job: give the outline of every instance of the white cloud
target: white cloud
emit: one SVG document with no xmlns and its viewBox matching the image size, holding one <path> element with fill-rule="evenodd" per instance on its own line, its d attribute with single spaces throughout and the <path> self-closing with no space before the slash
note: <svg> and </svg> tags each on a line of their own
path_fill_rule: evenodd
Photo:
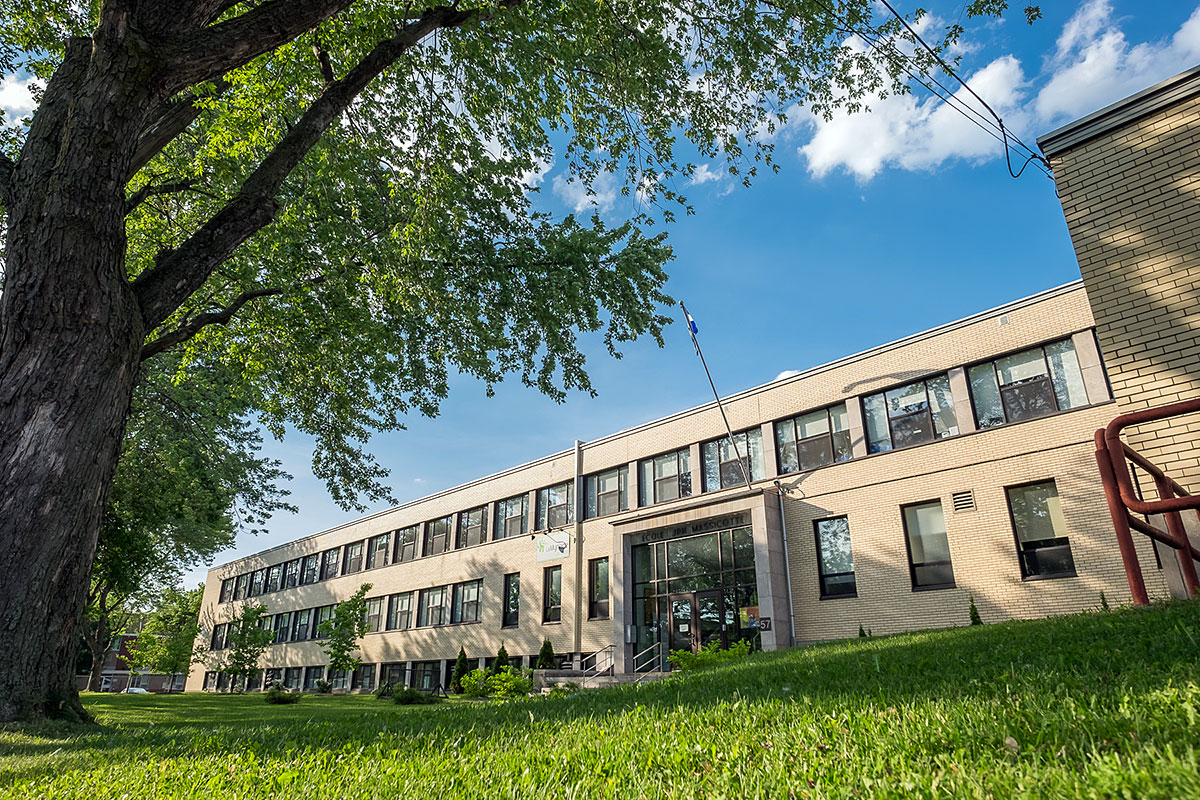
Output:
<svg viewBox="0 0 1200 800">
<path fill-rule="evenodd" d="M 0 121 L 9 126 L 17 125 L 21 119 L 29 115 L 36 107 L 31 90 L 35 87 L 40 87 L 41 83 L 34 77 L 21 78 L 16 75 L 11 74 L 0 77 Z"/>
<path fill-rule="evenodd" d="M 803 374 L 798 370 L 785 370 L 776 375 L 771 382 L 773 382 Z"/>
<path fill-rule="evenodd" d="M 604 213 L 611 211 L 615 203 L 618 190 L 612 175 L 607 173 L 600 173 L 594 182 L 590 194 L 587 186 L 575 178 L 568 178 L 563 172 L 553 178 L 552 190 L 555 195 L 578 214 L 594 210 Z"/>
<path fill-rule="evenodd" d="M 1028 79 L 1020 61 L 1013 55 L 1000 56 L 966 78 L 969 85 L 1004 119 L 1006 126 L 1027 141 L 1034 135 L 1109 104 L 1200 63 L 1200 5 L 1172 36 L 1159 41 L 1131 45 L 1117 25 L 1110 0 L 1085 0 L 1059 33 L 1055 51 L 1035 80 Z M 797 150 L 805 158 L 810 174 L 819 178 L 841 169 L 865 183 L 884 169 L 929 170 L 956 159 L 976 163 L 1003 156 L 1002 146 L 995 139 L 918 85 L 912 95 L 868 98 L 870 111 L 852 115 L 840 112 L 828 121 L 803 112 L 797 119 L 798 127 L 812 133 Z M 963 88 L 954 96 L 987 117 L 991 115 Z"/>
<path fill-rule="evenodd" d="M 699 185 L 711 182 L 724 180 L 725 174 L 720 169 L 714 168 L 706 162 L 698 166 L 694 171 L 689 183 L 693 185 Z"/>
</svg>

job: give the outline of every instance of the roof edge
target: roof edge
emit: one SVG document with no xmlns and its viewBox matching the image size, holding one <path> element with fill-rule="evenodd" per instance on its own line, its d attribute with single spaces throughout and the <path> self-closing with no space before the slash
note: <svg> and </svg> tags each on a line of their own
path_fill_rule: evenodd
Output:
<svg viewBox="0 0 1200 800">
<path fill-rule="evenodd" d="M 1054 156 L 1098 136 L 1200 93 L 1200 65 L 1089 114 L 1038 137 L 1036 143 L 1046 157 Z"/>
</svg>

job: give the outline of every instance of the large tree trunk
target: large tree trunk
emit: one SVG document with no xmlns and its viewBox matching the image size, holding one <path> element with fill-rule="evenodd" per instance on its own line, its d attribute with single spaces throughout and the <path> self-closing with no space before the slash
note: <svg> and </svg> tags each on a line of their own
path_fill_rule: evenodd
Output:
<svg viewBox="0 0 1200 800">
<path fill-rule="evenodd" d="M 5 290 L 0 298 L 0 576 L 0 651 L 6 659 L 0 674 L 0 722 L 40 715 L 84 716 L 73 682 L 78 634 L 106 494 L 115 468 L 144 335 L 142 315 L 125 273 L 124 203 L 130 152 L 151 98 L 137 86 L 139 52 L 133 47 L 105 50 L 103 41 L 75 40 L 47 89 L 7 191 L 8 229 Z"/>
</svg>

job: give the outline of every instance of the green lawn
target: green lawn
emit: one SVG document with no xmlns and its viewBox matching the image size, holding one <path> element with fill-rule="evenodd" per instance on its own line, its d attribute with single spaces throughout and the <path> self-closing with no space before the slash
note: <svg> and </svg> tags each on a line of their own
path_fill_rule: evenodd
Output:
<svg viewBox="0 0 1200 800">
<path fill-rule="evenodd" d="M 430 707 L 399 707 L 367 697 L 308 697 L 295 706 L 267 706 L 259 696 L 90 696 L 86 701 L 104 727 L 45 726 L 0 732 L 0 796 L 62 798 L 418 798 L 433 800 L 486 797 L 589 798 L 716 797 L 1200 797 L 1200 686 L 1200 602 L 837 643 L 782 653 L 757 655 L 735 664 L 654 685 L 498 704 L 456 702 Z"/>
</svg>

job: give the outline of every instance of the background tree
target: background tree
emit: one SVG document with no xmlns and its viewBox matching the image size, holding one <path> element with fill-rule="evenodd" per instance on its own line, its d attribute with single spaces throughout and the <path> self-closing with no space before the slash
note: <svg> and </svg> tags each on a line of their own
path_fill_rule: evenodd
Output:
<svg viewBox="0 0 1200 800">
<path fill-rule="evenodd" d="M 459 694 L 463 694 L 462 678 L 468 674 L 470 670 L 464 648 L 460 648 L 460 652 L 457 657 L 453 671 L 449 689 L 451 693 Z"/>
<path fill-rule="evenodd" d="M 194 647 L 199 631 L 199 614 L 203 591 L 203 585 L 190 590 L 181 590 L 171 587 L 164 590 L 148 613 L 146 623 L 129 648 L 129 655 L 126 660 L 134 671 L 145 673 L 158 673 L 168 675 L 172 684 L 176 676 L 187 673 L 201 655 Z"/>
<path fill-rule="evenodd" d="M 221 661 L 220 671 L 230 676 L 230 687 L 236 690 L 240 686 L 244 688 L 246 679 L 259 668 L 259 662 L 263 654 L 274 638 L 274 632 L 264 625 L 263 621 L 267 614 L 267 607 L 262 604 L 244 603 L 233 615 L 228 624 L 225 641 L 226 647 L 219 657 Z"/>
<path fill-rule="evenodd" d="M 545 639 L 539 651 L 536 664 L 536 669 L 556 669 L 558 665 L 552 644 L 549 639 Z"/>
<path fill-rule="evenodd" d="M 569 390 L 590 391 L 578 332 L 600 331 L 610 353 L 639 335 L 662 340 L 666 246 L 661 236 L 646 237 L 644 217 L 620 225 L 549 219 L 531 206 L 529 174 L 552 157 L 586 188 L 611 174 L 664 216 L 689 207 L 672 187 L 696 169 L 675 154 L 682 139 L 747 181 L 772 160 L 770 137 L 796 103 L 822 114 L 899 83 L 900 58 L 843 46 L 847 25 L 897 34 L 895 22 L 875 24 L 873 0 L 839 0 L 836 15 L 808 0 L 646 2 L 478 0 L 449 4 L 379 0 L 106 0 L 95 2 L 9 4 L 0 19 L 0 67 L 30 71 L 47 82 L 27 127 L 0 135 L 0 201 L 5 213 L 4 291 L 0 298 L 0 572 L 9 578 L 0 585 L 0 721 L 57 709 L 47 698 L 73 694 L 70 665 L 105 506 L 140 365 L 175 350 L 182 366 L 223 362 L 244 379 L 244 396 L 275 435 L 290 425 L 317 438 L 313 468 L 347 506 L 387 496 L 382 472 L 362 448 L 372 430 L 396 429 L 407 411 L 435 414 L 453 369 L 492 385 L 509 373 L 557 399 Z M 972 0 L 967 15 L 999 13 L 1003 0 Z"/>
<path fill-rule="evenodd" d="M 502 644 L 497 653 L 492 670 L 493 674 L 498 674 L 502 673 L 504 669 L 510 665 L 509 657 L 506 649 Z"/>
<path fill-rule="evenodd" d="M 365 594 L 372 588 L 372 584 L 363 584 L 350 598 L 337 604 L 330 618 L 322 622 L 318 627 L 318 633 L 324 637 L 321 641 L 321 648 L 326 653 L 329 670 L 341 670 L 352 671 L 361 667 L 361 660 L 354 652 L 358 647 L 358 642 L 368 631 Z"/>
<path fill-rule="evenodd" d="M 89 689 L 98 691 L 105 655 L 133 610 L 178 582 L 183 572 L 232 545 L 238 532 L 256 533 L 272 512 L 293 508 L 281 501 L 286 492 L 277 484 L 289 477 L 279 469 L 279 462 L 260 457 L 261 435 L 248 421 L 250 410 L 230 370 L 219 364 L 192 364 L 186 373 L 180 372 L 178 359 L 169 357 L 144 364 L 134 396 L 120 461 L 107 500 L 92 572 L 85 620 L 79 631 L 92 659 Z"/>
</svg>

